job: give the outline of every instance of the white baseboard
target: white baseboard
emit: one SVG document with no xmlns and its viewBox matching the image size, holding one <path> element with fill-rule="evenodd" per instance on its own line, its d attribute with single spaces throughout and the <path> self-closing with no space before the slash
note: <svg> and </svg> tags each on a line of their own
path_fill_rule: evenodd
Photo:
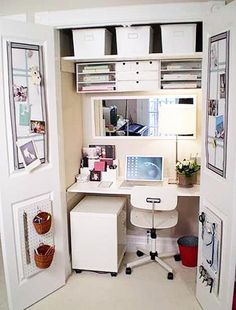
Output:
<svg viewBox="0 0 236 310">
<path fill-rule="evenodd" d="M 157 252 L 162 253 L 179 253 L 179 251 L 177 243 L 177 238 L 171 238 L 161 237 L 163 238 L 158 237 L 156 243 L 157 241 Z M 150 239 L 148 244 L 147 242 L 147 237 L 145 236 L 131 235 L 127 235 L 127 252 L 135 252 L 139 248 L 149 248 L 150 243 Z"/>
</svg>

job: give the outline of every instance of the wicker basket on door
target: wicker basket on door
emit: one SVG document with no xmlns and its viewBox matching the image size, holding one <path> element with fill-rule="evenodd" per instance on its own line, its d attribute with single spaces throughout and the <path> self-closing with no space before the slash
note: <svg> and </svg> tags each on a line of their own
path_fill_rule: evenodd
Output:
<svg viewBox="0 0 236 310">
<path fill-rule="evenodd" d="M 35 250 L 34 251 L 34 257 L 36 266 L 41 269 L 45 269 L 49 267 L 51 265 L 55 251 L 55 246 L 52 246 L 44 244 L 40 244 L 38 248 Z"/>
<path fill-rule="evenodd" d="M 50 230 L 52 221 L 52 217 L 50 213 L 46 212 L 40 212 L 34 217 L 33 221 L 33 224 L 38 234 L 45 234 Z"/>
</svg>

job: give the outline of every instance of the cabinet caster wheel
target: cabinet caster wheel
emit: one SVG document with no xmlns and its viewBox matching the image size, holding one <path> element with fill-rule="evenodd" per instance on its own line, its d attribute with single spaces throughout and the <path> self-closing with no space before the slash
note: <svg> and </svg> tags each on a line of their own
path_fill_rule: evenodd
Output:
<svg viewBox="0 0 236 310">
<path fill-rule="evenodd" d="M 132 271 L 130 267 L 127 267 L 125 273 L 128 275 L 130 275 Z"/>
<path fill-rule="evenodd" d="M 176 254 L 178 255 L 174 255 L 175 262 L 176 261 L 181 261 L 181 257 L 180 254 Z"/>
<path fill-rule="evenodd" d="M 82 272 L 83 271 L 79 269 L 75 269 L 75 271 L 77 274 Z"/>
<path fill-rule="evenodd" d="M 138 250 L 137 249 L 136 255 L 139 257 L 143 256 L 144 254 L 142 251 Z"/>
<path fill-rule="evenodd" d="M 174 277 L 172 272 L 169 272 L 167 276 L 168 281 L 169 280 L 173 280 Z"/>
<path fill-rule="evenodd" d="M 118 276 L 117 275 L 117 272 L 111 272 L 111 276 L 114 277 Z"/>
</svg>

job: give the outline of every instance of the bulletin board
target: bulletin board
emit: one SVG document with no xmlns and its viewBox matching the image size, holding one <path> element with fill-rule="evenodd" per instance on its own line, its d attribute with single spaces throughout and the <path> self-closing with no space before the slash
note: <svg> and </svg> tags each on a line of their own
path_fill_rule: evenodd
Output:
<svg viewBox="0 0 236 310">
<path fill-rule="evenodd" d="M 229 31 L 213 36 L 209 40 L 208 70 L 207 108 L 206 123 L 206 160 L 207 168 L 225 178 L 226 177 L 227 151 L 227 139 L 228 105 L 228 86 L 229 80 L 228 76 L 229 66 Z"/>
<path fill-rule="evenodd" d="M 7 42 L 9 89 L 12 136 L 13 151 L 14 171 L 25 167 L 25 162 L 17 145 L 32 142 L 36 149 L 35 154 L 36 152 L 41 163 L 44 163 L 48 161 L 48 139 L 47 130 L 46 107 L 44 83 L 42 46 L 38 45 L 25 44 L 12 42 Z M 33 153 L 32 156 L 36 157 Z"/>
</svg>

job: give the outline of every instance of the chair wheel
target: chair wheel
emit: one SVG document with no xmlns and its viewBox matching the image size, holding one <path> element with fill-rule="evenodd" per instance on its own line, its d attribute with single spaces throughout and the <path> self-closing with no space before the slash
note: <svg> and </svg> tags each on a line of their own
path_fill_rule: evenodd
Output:
<svg viewBox="0 0 236 310">
<path fill-rule="evenodd" d="M 77 273 L 81 273 L 83 271 L 79 269 L 75 269 L 76 274 Z"/>
<path fill-rule="evenodd" d="M 174 277 L 172 272 L 169 272 L 167 276 L 168 281 L 169 280 L 173 280 Z"/>
<path fill-rule="evenodd" d="M 117 272 L 111 272 L 111 276 L 114 277 L 118 276 L 117 275 Z"/>
<path fill-rule="evenodd" d="M 142 251 L 138 250 L 137 249 L 136 255 L 139 257 L 143 256 L 144 254 Z"/>
<path fill-rule="evenodd" d="M 130 275 L 132 271 L 130 267 L 127 267 L 125 273 L 128 275 Z"/>
<path fill-rule="evenodd" d="M 176 261 L 181 261 L 181 257 L 180 254 L 176 254 L 178 255 L 174 255 L 175 262 Z"/>
</svg>

